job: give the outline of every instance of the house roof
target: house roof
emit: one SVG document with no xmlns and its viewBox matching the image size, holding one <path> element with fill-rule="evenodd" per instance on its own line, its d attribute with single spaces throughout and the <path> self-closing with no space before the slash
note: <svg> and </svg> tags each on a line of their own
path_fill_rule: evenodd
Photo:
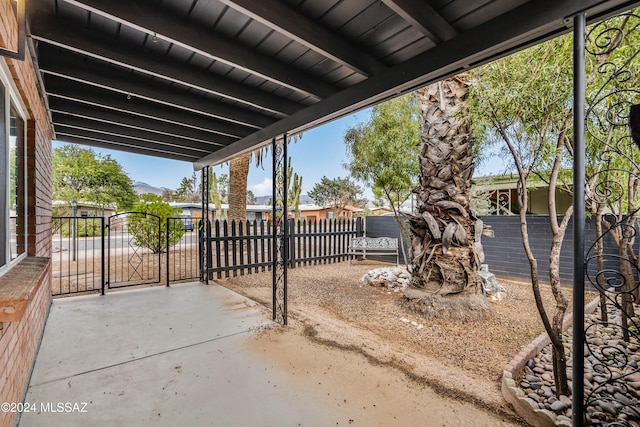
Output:
<svg viewBox="0 0 640 427">
<path fill-rule="evenodd" d="M 489 176 L 474 178 L 474 187 L 479 191 L 487 191 L 502 190 L 515 189 L 518 187 L 519 177 L 514 174 L 510 174 L 506 175 L 501 175 Z M 527 181 L 528 188 L 543 188 L 548 187 L 548 183 L 537 177 L 530 177 Z"/>
<path fill-rule="evenodd" d="M 75 205 L 79 208 L 85 207 L 86 208 L 93 208 L 100 209 L 115 210 L 117 207 L 115 203 L 110 203 L 103 205 L 101 205 L 98 203 L 90 201 L 77 201 Z M 72 202 L 61 200 L 53 200 L 52 202 L 53 206 L 71 206 Z"/>
<path fill-rule="evenodd" d="M 57 140 L 193 162 L 196 169 L 221 162 L 261 146 L 286 133 L 296 133 L 378 103 L 568 31 L 572 15 L 584 11 L 590 21 L 636 6 L 639 1 L 611 0 L 181 0 L 31 0 L 27 2 L 29 36 L 40 72 Z"/>
</svg>

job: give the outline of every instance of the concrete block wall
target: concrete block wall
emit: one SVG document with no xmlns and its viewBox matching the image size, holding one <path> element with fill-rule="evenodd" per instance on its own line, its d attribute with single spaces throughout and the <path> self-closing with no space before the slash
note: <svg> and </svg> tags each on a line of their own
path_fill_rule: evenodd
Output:
<svg viewBox="0 0 640 427">
<path fill-rule="evenodd" d="M 22 61 L 4 57 L 0 60 L 5 62 L 29 117 L 25 120 L 26 136 L 25 144 L 27 159 L 27 195 L 26 199 L 28 215 L 27 230 L 27 253 L 29 257 L 39 257 L 50 258 L 51 248 L 51 141 L 53 136 L 45 103 L 40 93 L 30 53 Z M 0 323 L 0 402 L 21 402 L 26 388 L 29 375 L 46 320 L 51 300 L 51 264 L 45 262 L 37 283 L 31 283 L 28 305 L 20 321 Z M 17 44 L 17 23 L 9 1 L 0 1 L 0 46 L 14 48 Z M 17 414 L 9 412 L 0 412 L 0 427 L 12 426 Z M 6 282 L 2 284 L 0 276 L 0 286 L 7 286 Z M 19 264 L 12 268 L 20 268 Z"/>
</svg>

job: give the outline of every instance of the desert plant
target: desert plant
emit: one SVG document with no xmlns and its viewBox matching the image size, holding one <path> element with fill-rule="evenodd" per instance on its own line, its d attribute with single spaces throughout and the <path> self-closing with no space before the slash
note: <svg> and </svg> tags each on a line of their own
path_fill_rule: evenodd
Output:
<svg viewBox="0 0 640 427">
<path fill-rule="evenodd" d="M 133 235 L 134 243 L 138 246 L 150 249 L 154 253 L 164 252 L 168 246 L 172 246 L 179 242 L 184 234 L 184 230 L 180 221 L 178 226 L 170 226 L 167 230 L 167 218 L 180 217 L 181 209 L 177 209 L 162 201 L 155 201 L 148 203 L 144 202 L 139 204 L 134 207 L 134 212 L 128 215 L 128 230 Z"/>
</svg>

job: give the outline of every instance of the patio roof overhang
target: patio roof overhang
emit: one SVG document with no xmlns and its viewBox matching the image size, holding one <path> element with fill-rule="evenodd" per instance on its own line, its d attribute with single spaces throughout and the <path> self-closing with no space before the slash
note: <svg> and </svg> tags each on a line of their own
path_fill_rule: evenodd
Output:
<svg viewBox="0 0 640 427">
<path fill-rule="evenodd" d="M 297 133 L 413 90 L 568 31 L 575 13 L 585 12 L 589 22 L 634 7 L 640 1 L 608 0 L 375 0 L 167 0 L 119 2 L 108 0 L 33 0 L 28 2 L 28 27 L 49 105 L 56 140 L 193 162 L 195 169 L 221 162 L 264 145 L 284 133 Z"/>
</svg>

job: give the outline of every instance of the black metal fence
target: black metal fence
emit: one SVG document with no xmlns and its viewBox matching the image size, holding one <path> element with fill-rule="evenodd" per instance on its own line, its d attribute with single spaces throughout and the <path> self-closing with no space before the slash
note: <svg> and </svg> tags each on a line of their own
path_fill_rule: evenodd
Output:
<svg viewBox="0 0 640 427">
<path fill-rule="evenodd" d="M 53 268 L 52 295 L 56 296 L 96 292 L 104 292 L 108 289 L 150 283 L 168 283 L 197 279 L 201 277 L 198 255 L 199 235 L 197 230 L 182 218 L 168 218 L 161 228 L 170 232 L 158 235 L 158 246 L 150 248 L 141 244 L 129 230 L 127 216 L 117 215 L 106 219 L 102 217 L 52 217 L 52 262 Z M 179 236 L 170 241 L 169 236 Z"/>
<path fill-rule="evenodd" d="M 104 255 L 105 243 L 105 219 L 101 217 L 54 217 L 52 221 L 52 295 L 64 295 L 95 291 L 101 291 L 105 278 L 106 271 Z"/>
<path fill-rule="evenodd" d="M 128 218 L 136 212 L 105 217 L 53 217 L 53 275 L 52 294 L 56 296 L 92 292 L 104 292 L 109 289 L 145 284 L 167 284 L 188 280 L 212 278 L 214 274 L 219 278 L 256 273 L 271 270 L 273 262 L 273 224 L 269 221 L 224 222 L 216 221 L 208 232 L 200 220 L 195 224 L 182 218 L 170 218 L 162 225 L 157 218 L 145 217 L 150 235 L 155 239 L 152 245 L 144 243 L 131 228 Z M 288 220 L 288 267 L 334 263 L 348 260 L 348 245 L 351 237 L 362 235 L 363 220 L 338 218 L 311 222 Z"/>
<path fill-rule="evenodd" d="M 263 272 L 271 269 L 273 261 L 273 240 L 272 229 L 273 225 L 271 221 L 221 222 L 215 220 L 207 249 L 210 261 L 206 271 L 219 278 Z M 362 219 L 349 219 L 337 218 L 317 221 L 300 221 L 296 223 L 293 219 L 288 219 L 288 264 L 290 269 L 298 266 L 324 264 L 348 260 L 348 247 L 350 238 L 362 234 Z"/>
</svg>

